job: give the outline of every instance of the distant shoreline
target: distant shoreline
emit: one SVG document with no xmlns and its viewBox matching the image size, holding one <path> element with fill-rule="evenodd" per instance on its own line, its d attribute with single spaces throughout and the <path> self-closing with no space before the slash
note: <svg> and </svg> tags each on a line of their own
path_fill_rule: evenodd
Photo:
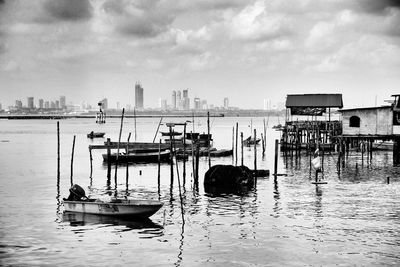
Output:
<svg viewBox="0 0 400 267">
<path fill-rule="evenodd" d="M 95 113 L 91 114 L 82 114 L 78 115 L 66 114 L 0 114 L 0 119 L 9 120 L 18 120 L 41 119 L 59 120 L 64 119 L 74 119 L 78 118 L 87 119 L 96 119 L 96 114 Z M 282 113 L 278 111 L 252 110 L 243 110 L 245 111 L 225 112 L 210 112 L 210 117 L 261 117 L 282 115 Z M 157 113 L 147 114 L 144 112 L 135 115 L 131 113 L 125 114 L 124 117 L 129 118 L 148 118 L 175 117 L 180 118 L 203 117 L 207 117 L 207 112 L 183 113 Z M 120 118 L 122 114 L 118 114 L 114 111 L 112 114 L 106 113 L 106 118 Z"/>
</svg>

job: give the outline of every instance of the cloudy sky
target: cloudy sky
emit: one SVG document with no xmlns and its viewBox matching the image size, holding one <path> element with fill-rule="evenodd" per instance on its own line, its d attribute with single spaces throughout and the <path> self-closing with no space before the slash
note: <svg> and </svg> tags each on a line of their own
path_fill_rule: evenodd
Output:
<svg viewBox="0 0 400 267">
<path fill-rule="evenodd" d="M 170 104 L 172 90 L 181 90 L 189 88 L 189 96 L 207 99 L 210 104 L 222 105 L 224 97 L 230 97 L 230 105 L 245 108 L 263 108 L 263 99 L 270 99 L 273 103 L 284 102 L 286 94 L 305 93 L 342 93 L 345 107 L 373 106 L 377 97 L 379 104 L 395 93 L 400 93 L 400 1 L 392 0 L 169 0 L 0 0 L 0 102 L 5 106 L 11 105 L 19 98 L 25 103 L 27 95 L 50 100 L 66 95 L 67 101 L 96 103 L 101 97 L 107 97 L 111 106 L 115 106 L 118 100 L 122 106 L 134 103 L 134 83 L 139 80 L 144 88 L 145 107 L 157 107 L 159 97 L 166 98 Z"/>
</svg>

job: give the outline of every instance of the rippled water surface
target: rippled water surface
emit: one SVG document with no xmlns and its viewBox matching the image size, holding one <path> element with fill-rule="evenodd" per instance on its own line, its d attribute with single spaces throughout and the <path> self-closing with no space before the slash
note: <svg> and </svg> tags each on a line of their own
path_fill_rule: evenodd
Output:
<svg viewBox="0 0 400 267">
<path fill-rule="evenodd" d="M 311 184 L 315 174 L 310 173 L 308 154 L 303 153 L 298 157 L 279 157 L 279 173 L 286 174 L 275 181 L 273 177 L 258 179 L 254 189 L 238 194 L 209 194 L 204 191 L 203 176 L 208 167 L 207 158 L 201 158 L 199 190 L 193 190 L 191 158 L 187 164 L 185 183 L 182 187 L 184 224 L 182 220 L 176 168 L 173 186 L 170 185 L 170 165 L 162 165 L 160 192 L 157 183 L 157 164 L 130 165 L 128 191 L 126 187 L 126 166 L 118 167 L 117 194 L 139 198 L 161 199 L 164 207 L 148 220 L 126 220 L 92 215 L 63 214 L 62 197 L 67 197 L 71 174 L 70 165 L 73 135 L 76 139 L 73 175 L 74 183 L 80 184 L 90 196 L 105 198 L 114 192 L 114 179 L 111 179 L 111 190 L 107 186 L 107 166 L 102 163 L 101 151 L 93 151 L 93 176 L 91 180 L 88 145 L 102 143 L 104 139 L 91 141 L 85 137 L 89 131 L 105 131 L 107 136 L 117 141 L 120 120 L 111 118 L 105 125 L 96 125 L 93 119 L 60 120 L 61 140 L 61 180 L 57 187 L 57 149 L 56 120 L 0 120 L 0 266 L 120 266 L 124 264 L 129 266 L 299 266 L 357 265 L 362 266 L 399 265 L 400 226 L 399 167 L 393 167 L 391 152 L 374 152 L 372 162 L 352 151 L 339 176 L 336 169 L 337 157 L 335 153 L 326 155 L 324 159 L 324 177 L 328 184 L 317 186 Z M 250 118 L 211 118 L 214 143 L 217 148 L 232 148 L 232 128 L 237 121 L 246 138 L 250 133 Z M 273 170 L 274 142 L 280 134 L 269 127 L 267 131 L 267 149 L 264 157 L 259 146 L 257 152 L 257 168 Z M 139 118 L 137 122 L 137 141 L 153 141 L 159 118 Z M 244 163 L 252 169 L 254 165 L 254 149 L 244 147 Z M 125 119 L 122 141 L 126 140 L 129 132 L 134 133 L 134 119 Z M 206 117 L 195 121 L 195 131 L 207 131 Z M 212 159 L 212 164 L 236 164 L 232 157 Z M 262 132 L 262 118 L 253 118 L 253 127 Z M 183 184 L 182 162 L 178 164 L 179 176 Z M 275 118 L 269 121 L 270 126 L 277 123 Z M 180 121 L 178 118 L 163 121 Z M 240 165 L 240 149 L 237 156 Z M 388 176 L 391 184 L 385 183 Z"/>
</svg>

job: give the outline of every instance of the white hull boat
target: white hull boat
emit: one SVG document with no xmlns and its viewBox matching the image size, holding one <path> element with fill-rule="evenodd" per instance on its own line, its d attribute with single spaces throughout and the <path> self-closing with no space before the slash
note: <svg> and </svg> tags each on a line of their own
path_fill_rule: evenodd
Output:
<svg viewBox="0 0 400 267">
<path fill-rule="evenodd" d="M 92 214 L 112 216 L 119 217 L 136 217 L 147 218 L 151 216 L 159 210 L 163 205 L 163 203 L 155 200 L 146 200 L 124 199 L 116 199 L 106 202 L 101 200 L 95 199 L 90 199 L 86 200 L 81 200 L 77 201 L 73 200 L 63 200 L 65 212 L 71 212 Z"/>
</svg>

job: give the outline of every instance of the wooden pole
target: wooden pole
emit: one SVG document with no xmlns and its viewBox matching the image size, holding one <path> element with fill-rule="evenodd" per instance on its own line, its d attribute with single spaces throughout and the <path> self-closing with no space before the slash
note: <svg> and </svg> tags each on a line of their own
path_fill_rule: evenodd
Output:
<svg viewBox="0 0 400 267">
<path fill-rule="evenodd" d="M 199 169 L 199 152 L 200 148 L 198 143 L 197 145 L 196 148 L 196 187 L 198 187 Z"/>
<path fill-rule="evenodd" d="M 128 191 L 129 179 L 129 162 L 127 159 L 126 166 L 126 191 Z M 131 133 L 129 132 L 127 140 L 126 151 L 127 156 L 129 153 L 129 143 L 131 135 Z"/>
<path fill-rule="evenodd" d="M 110 179 L 111 177 L 111 158 L 110 160 L 111 155 L 110 142 L 111 144 L 110 138 L 107 138 L 107 160 L 108 158 L 107 163 L 107 178 Z"/>
<path fill-rule="evenodd" d="M 254 172 L 256 175 L 257 167 L 257 146 L 256 137 L 257 137 L 256 133 L 256 129 L 254 129 Z"/>
<path fill-rule="evenodd" d="M 174 174 L 173 165 L 173 144 L 174 140 L 172 134 L 172 126 L 169 126 L 170 145 L 170 179 L 171 189 L 173 185 L 173 178 Z"/>
<path fill-rule="evenodd" d="M 183 143 L 183 186 L 185 186 L 186 180 L 186 128 L 187 124 L 185 122 L 184 126 L 184 130 Z"/>
<path fill-rule="evenodd" d="M 242 131 L 240 135 L 241 139 L 241 166 L 245 165 L 244 164 L 244 160 L 243 145 L 243 133 Z"/>
<path fill-rule="evenodd" d="M 237 148 L 238 144 L 238 121 L 236 124 L 236 136 L 235 151 L 235 166 L 237 166 L 237 154 L 238 146 Z"/>
<path fill-rule="evenodd" d="M 123 108 L 122 110 L 121 121 L 119 135 L 119 137 L 117 145 L 116 164 L 115 162 L 115 173 L 114 177 L 115 181 L 115 188 L 117 185 L 117 173 L 118 161 L 120 145 L 122 132 L 123 125 L 124 113 L 125 109 Z"/>
<path fill-rule="evenodd" d="M 264 135 L 262 136 L 263 144 L 263 155 L 265 154 L 266 144 L 266 126 L 265 117 L 263 120 L 264 131 Z"/>
<path fill-rule="evenodd" d="M 274 172 L 275 180 L 277 179 L 277 175 L 278 161 L 278 139 L 276 139 L 275 142 L 275 150 L 274 165 Z"/>
<path fill-rule="evenodd" d="M 92 162 L 93 161 L 92 154 L 92 150 L 93 149 L 89 148 L 90 160 L 90 178 L 92 178 L 93 169 Z"/>
<path fill-rule="evenodd" d="M 71 160 L 71 174 L 70 178 L 71 186 L 73 185 L 73 163 L 74 155 L 75 143 L 76 137 L 74 134 L 73 141 L 72 149 Z"/>
<path fill-rule="evenodd" d="M 59 121 L 57 121 L 57 178 L 59 182 L 60 176 L 60 132 Z"/>
<path fill-rule="evenodd" d="M 163 119 L 163 117 L 161 117 L 156 131 L 155 135 L 153 139 L 153 143 L 154 143 L 158 133 L 159 129 L 160 126 Z M 135 127 L 136 129 L 136 124 Z"/>
<path fill-rule="evenodd" d="M 137 139 L 137 131 L 136 116 L 136 107 L 134 107 L 134 135 L 135 133 L 134 137 L 135 143 Z M 124 113 L 124 108 L 123 111 Z"/>
<path fill-rule="evenodd" d="M 261 133 L 261 137 L 262 147 L 262 153 L 264 156 L 265 152 L 265 145 L 263 133 Z"/>
<path fill-rule="evenodd" d="M 178 162 L 176 159 L 176 167 L 177 175 L 178 185 L 179 193 L 181 208 L 181 214 L 183 223 L 183 225 L 185 221 L 184 218 L 184 214 L 183 201 L 181 189 L 180 177 L 179 174 Z M 174 150 L 176 149 L 175 145 L 176 145 L 174 141 Z"/>
<path fill-rule="evenodd" d="M 211 164 L 210 149 L 210 127 L 209 114 L 209 110 L 207 113 L 207 123 L 208 135 L 207 139 L 208 151 L 208 160 L 209 168 L 211 168 Z"/>
<path fill-rule="evenodd" d="M 160 158 L 161 148 L 161 138 L 159 141 L 158 156 L 158 180 L 157 178 L 158 184 L 158 189 L 160 192 L 160 164 L 161 156 Z"/>
<path fill-rule="evenodd" d="M 192 167 L 193 179 L 195 179 L 195 159 L 194 154 L 195 156 L 194 148 L 194 144 L 193 133 L 191 130 L 190 134 L 191 132 L 191 149 L 192 163 Z"/>
</svg>

